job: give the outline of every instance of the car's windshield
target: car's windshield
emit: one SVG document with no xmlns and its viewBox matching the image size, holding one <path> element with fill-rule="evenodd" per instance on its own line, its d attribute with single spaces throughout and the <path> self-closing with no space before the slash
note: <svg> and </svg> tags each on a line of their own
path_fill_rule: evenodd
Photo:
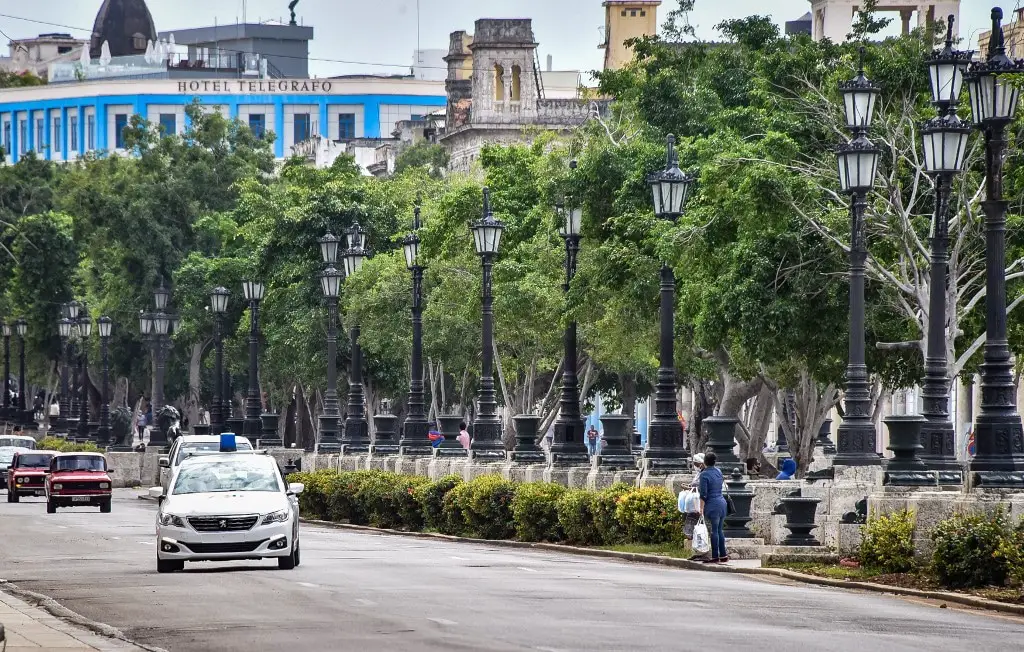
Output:
<svg viewBox="0 0 1024 652">
<path fill-rule="evenodd" d="M 98 456 L 84 456 L 62 456 L 55 458 L 56 470 L 61 471 L 106 471 L 105 458 Z"/>
<path fill-rule="evenodd" d="M 16 449 L 10 448 L 5 449 L 0 449 L 0 465 L 9 465 L 13 458 Z"/>
<path fill-rule="evenodd" d="M 53 456 L 50 454 L 37 454 L 23 453 L 18 456 L 16 467 L 19 468 L 48 468 L 51 460 Z"/>
<path fill-rule="evenodd" d="M 276 469 L 265 463 L 265 458 L 237 459 L 226 460 L 208 456 L 202 463 L 182 465 L 176 477 L 172 494 L 187 494 L 217 492 L 251 491 L 270 492 L 281 491 Z"/>
<path fill-rule="evenodd" d="M 208 442 L 185 442 L 179 450 L 174 464 L 179 464 L 191 453 L 219 452 L 220 448 L 220 441 L 210 441 Z M 252 451 L 251 444 L 244 441 L 236 440 L 236 447 L 238 451 Z"/>
<path fill-rule="evenodd" d="M 18 447 L 30 449 L 34 449 L 36 446 L 36 441 L 31 437 L 15 436 L 8 436 L 4 437 L 0 437 L 0 447 Z"/>
</svg>

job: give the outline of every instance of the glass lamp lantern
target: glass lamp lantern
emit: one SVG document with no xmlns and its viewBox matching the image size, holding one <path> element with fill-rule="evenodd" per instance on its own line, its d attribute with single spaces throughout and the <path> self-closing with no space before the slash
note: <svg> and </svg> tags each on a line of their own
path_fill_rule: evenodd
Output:
<svg viewBox="0 0 1024 652">
<path fill-rule="evenodd" d="M 3 326 L 3 335 L 6 337 L 10 337 L 12 333 L 12 330 L 11 325 L 4 321 Z"/>
<path fill-rule="evenodd" d="M 992 124 L 1006 124 L 1013 120 L 1016 113 L 1020 90 L 1014 79 L 1016 73 L 1024 72 L 1024 63 L 1011 60 L 1005 53 L 1004 35 L 1001 26 L 1002 10 L 997 7 L 992 9 L 992 27 L 987 60 L 971 64 L 966 79 L 970 96 L 972 120 L 976 126 L 982 127 Z"/>
<path fill-rule="evenodd" d="M 81 338 L 87 339 L 91 336 L 92 330 L 92 319 L 86 314 L 78 320 L 78 331 Z"/>
<path fill-rule="evenodd" d="M 171 321 L 170 316 L 162 312 L 158 312 L 153 317 L 152 321 L 153 325 L 153 329 L 156 335 L 163 336 L 167 335 L 170 328 Z"/>
<path fill-rule="evenodd" d="M 871 125 L 876 101 L 881 91 L 864 75 L 864 58 L 865 50 L 862 46 L 859 51 L 859 64 L 858 71 L 854 78 L 840 84 L 840 91 L 843 97 L 844 112 L 847 129 L 856 133 L 866 131 Z"/>
<path fill-rule="evenodd" d="M 154 292 L 154 304 L 157 310 L 160 311 L 164 310 L 167 306 L 169 301 L 170 293 L 161 282 L 161 286 Z"/>
<path fill-rule="evenodd" d="M 499 220 L 494 218 L 490 207 L 489 188 L 484 187 L 483 192 L 484 198 L 483 217 L 472 225 L 476 252 L 480 255 L 496 255 L 499 249 L 501 236 L 505 225 Z"/>
<path fill-rule="evenodd" d="M 210 298 L 210 306 L 212 311 L 216 314 L 222 314 L 226 312 L 230 295 L 230 291 L 222 286 L 218 286 L 211 291 Z"/>
<path fill-rule="evenodd" d="M 675 147 L 675 135 L 669 134 L 667 138 L 667 154 L 666 167 L 663 171 L 651 175 L 648 181 L 652 191 L 655 215 L 659 218 L 673 220 L 677 219 L 682 213 L 694 179 L 680 170 L 678 163 L 678 157 Z"/>
<path fill-rule="evenodd" d="M 358 222 L 354 222 L 347 232 L 348 249 L 360 249 L 365 250 L 367 243 L 367 234 L 365 230 L 361 228 Z"/>
<path fill-rule="evenodd" d="M 929 173 L 957 173 L 963 171 L 965 164 L 970 127 L 958 119 L 955 113 L 949 113 L 928 121 L 921 128 L 925 171 Z"/>
<path fill-rule="evenodd" d="M 343 274 L 333 266 L 330 266 L 322 272 L 320 276 L 321 286 L 323 293 L 326 298 L 336 298 L 339 296 L 340 286 L 343 276 Z"/>
<path fill-rule="evenodd" d="M 70 338 L 72 333 L 73 323 L 70 319 L 64 318 L 58 321 L 58 327 L 59 333 L 61 338 L 66 339 Z"/>
<path fill-rule="evenodd" d="M 243 282 L 243 290 L 244 296 L 247 301 L 261 301 L 264 297 L 265 291 L 265 287 L 263 283 L 256 281 L 249 280 Z"/>
<path fill-rule="evenodd" d="M 866 193 L 873 188 L 880 154 L 880 150 L 864 137 L 860 136 L 851 143 L 840 145 L 837 153 L 839 178 L 841 191 L 849 194 L 856 193 Z"/>
<path fill-rule="evenodd" d="M 144 336 L 150 335 L 153 331 L 154 319 L 152 314 L 144 311 L 140 311 L 139 316 L 140 333 Z"/>
<path fill-rule="evenodd" d="M 112 319 L 108 316 L 101 316 L 98 321 L 98 328 L 100 337 L 106 339 L 111 336 L 113 323 Z"/>
<path fill-rule="evenodd" d="M 23 318 L 19 318 L 15 323 L 15 329 L 20 338 L 24 338 L 27 333 L 27 322 Z"/>
<path fill-rule="evenodd" d="M 81 305 L 77 300 L 73 300 L 66 304 L 66 317 L 73 321 L 77 320 L 80 311 Z"/>
<path fill-rule="evenodd" d="M 319 241 L 321 249 L 322 261 L 327 264 L 333 265 L 337 262 L 340 242 L 340 238 L 328 232 Z"/>
<path fill-rule="evenodd" d="M 945 45 L 941 51 L 935 51 L 928 60 L 928 65 L 932 102 L 940 107 L 948 107 L 956 104 L 960 96 L 964 81 L 964 77 L 974 51 L 961 52 L 953 49 L 953 33 L 954 15 L 949 15 L 947 19 L 947 31 Z"/>
</svg>

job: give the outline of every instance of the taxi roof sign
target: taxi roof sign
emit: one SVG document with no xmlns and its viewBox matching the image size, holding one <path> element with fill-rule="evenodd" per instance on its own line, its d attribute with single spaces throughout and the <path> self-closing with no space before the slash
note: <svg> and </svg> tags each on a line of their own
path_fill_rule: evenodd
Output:
<svg viewBox="0 0 1024 652">
<path fill-rule="evenodd" d="M 228 432 L 220 434 L 220 452 L 237 452 L 236 437 L 235 433 Z"/>
</svg>

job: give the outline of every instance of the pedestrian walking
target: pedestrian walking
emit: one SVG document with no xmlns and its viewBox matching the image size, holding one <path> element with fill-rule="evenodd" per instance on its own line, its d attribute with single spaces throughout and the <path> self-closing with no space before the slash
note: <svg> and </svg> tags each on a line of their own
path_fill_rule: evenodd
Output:
<svg viewBox="0 0 1024 652">
<path fill-rule="evenodd" d="M 684 515 L 684 538 L 692 540 L 694 529 L 701 517 L 701 504 L 699 490 L 699 481 L 700 473 L 705 468 L 704 464 L 705 458 L 704 454 L 698 453 L 692 457 L 694 474 L 688 488 L 680 493 L 678 503 L 678 508 Z M 697 552 L 689 560 L 694 561 L 703 561 L 709 558 L 709 554 Z"/>
<path fill-rule="evenodd" d="M 787 458 L 783 461 L 780 473 L 777 475 L 776 480 L 792 480 L 797 470 L 797 464 L 794 458 Z"/>
<path fill-rule="evenodd" d="M 709 530 L 711 542 L 711 557 L 704 563 L 724 563 L 729 561 L 723 527 L 725 518 L 727 514 L 727 503 L 723 493 L 724 478 L 720 470 L 716 467 L 717 457 L 712 451 L 704 455 L 705 469 L 699 474 L 699 491 L 701 502 L 701 509 Z"/>
<path fill-rule="evenodd" d="M 469 449 L 471 444 L 471 440 L 467 428 L 467 424 L 465 421 L 461 421 L 459 425 L 459 432 L 457 439 L 464 449 Z"/>
<path fill-rule="evenodd" d="M 598 454 L 599 451 L 598 446 L 600 438 L 599 432 L 592 423 L 586 434 L 586 445 L 588 450 L 588 454 L 592 457 Z"/>
</svg>

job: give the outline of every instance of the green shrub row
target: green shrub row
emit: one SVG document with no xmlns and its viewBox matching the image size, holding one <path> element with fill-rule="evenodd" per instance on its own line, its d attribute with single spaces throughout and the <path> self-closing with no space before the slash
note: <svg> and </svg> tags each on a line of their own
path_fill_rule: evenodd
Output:
<svg viewBox="0 0 1024 652">
<path fill-rule="evenodd" d="M 914 515 L 908 511 L 896 512 L 879 517 L 864 526 L 859 560 L 868 569 L 882 573 L 898 573 L 918 571 L 931 576 L 945 588 L 960 589 L 1011 584 L 1024 590 L 1024 518 L 1012 527 L 1003 509 L 983 514 L 956 514 L 938 523 L 930 533 L 933 549 L 930 559 L 918 559 L 913 543 Z"/>
<path fill-rule="evenodd" d="M 47 450 L 61 452 L 101 452 L 95 443 L 89 442 L 79 444 L 59 437 L 47 436 L 37 442 L 36 447 L 39 450 Z"/>
<path fill-rule="evenodd" d="M 647 544 L 682 543 L 682 516 L 677 510 L 675 497 L 666 489 L 657 487 L 636 488 L 619 483 L 602 491 L 570 490 L 556 483 L 514 483 L 495 475 L 485 475 L 465 483 L 459 476 L 449 475 L 432 482 L 426 478 L 376 470 L 347 472 L 323 470 L 291 474 L 288 481 L 304 483 L 305 488 L 299 499 L 301 512 L 306 517 L 412 531 L 430 530 L 452 535 L 489 539 L 516 539 L 524 541 L 566 542 L 579 545 L 612 545 L 625 542 Z"/>
</svg>

